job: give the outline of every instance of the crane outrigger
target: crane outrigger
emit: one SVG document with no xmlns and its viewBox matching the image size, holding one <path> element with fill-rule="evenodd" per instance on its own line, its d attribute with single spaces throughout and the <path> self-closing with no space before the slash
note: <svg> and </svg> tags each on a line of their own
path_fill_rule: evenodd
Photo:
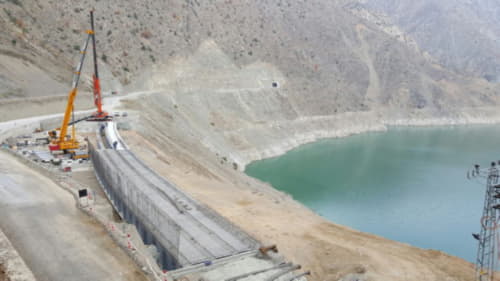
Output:
<svg viewBox="0 0 500 281">
<path fill-rule="evenodd" d="M 109 121 L 113 119 L 108 113 L 102 110 L 102 98 L 98 71 L 96 47 L 93 11 L 91 9 L 90 14 L 91 29 L 86 31 L 88 35 L 80 51 L 80 58 L 79 62 L 75 68 L 72 84 L 72 88 L 68 95 L 67 105 L 65 111 L 63 120 L 60 129 L 60 133 L 58 137 L 56 131 L 50 131 L 49 135 L 52 139 L 49 148 L 52 151 L 57 150 L 61 150 L 65 151 L 78 149 L 80 145 L 76 138 L 75 124 L 81 121 Z M 78 86 L 88 46 L 90 40 L 92 40 L 93 50 L 94 73 L 93 76 L 93 87 L 94 103 L 97 109 L 95 113 L 91 115 L 74 121 L 74 103 L 77 93 Z M 72 132 L 70 136 L 67 135 L 68 127 L 72 125 Z M 72 118 L 73 122 L 70 122 L 70 118 Z"/>
</svg>

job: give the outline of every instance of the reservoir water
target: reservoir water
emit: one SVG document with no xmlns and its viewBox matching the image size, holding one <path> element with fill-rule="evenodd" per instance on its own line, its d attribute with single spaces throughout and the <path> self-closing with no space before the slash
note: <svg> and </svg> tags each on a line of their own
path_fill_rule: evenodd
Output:
<svg viewBox="0 0 500 281">
<path fill-rule="evenodd" d="M 488 168 L 490 161 L 499 160 L 500 126 L 494 125 L 420 128 L 392 128 L 386 132 L 361 134 L 345 138 L 324 140 L 301 146 L 279 157 L 254 162 L 247 166 L 246 173 L 270 184 L 277 189 L 287 192 L 314 211 L 333 222 L 423 248 L 437 249 L 473 262 L 476 256 L 477 242 L 470 234 L 479 231 L 485 189 L 485 185 L 466 179 L 466 172 L 476 163 Z"/>
</svg>

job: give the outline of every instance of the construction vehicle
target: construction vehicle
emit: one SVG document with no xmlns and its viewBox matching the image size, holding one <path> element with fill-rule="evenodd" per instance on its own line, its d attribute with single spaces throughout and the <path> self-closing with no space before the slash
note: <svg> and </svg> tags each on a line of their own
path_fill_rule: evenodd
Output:
<svg viewBox="0 0 500 281">
<path fill-rule="evenodd" d="M 49 148 L 51 151 L 58 150 L 79 149 L 79 144 L 76 139 L 75 124 L 72 124 L 72 132 L 71 136 L 66 136 L 71 115 L 74 111 L 74 101 L 76 97 L 77 93 L 77 88 L 79 83 L 81 72 L 86 54 L 88 44 L 93 32 L 90 29 L 88 32 L 88 36 L 80 52 L 81 53 L 80 60 L 76 67 L 74 72 L 72 84 L 72 88 L 69 94 L 66 108 L 62 124 L 60 130 L 59 136 L 57 136 L 57 130 L 49 131 L 49 136 L 52 140 L 50 145 L 49 143 Z M 74 120 L 74 113 L 73 118 Z"/>
<path fill-rule="evenodd" d="M 58 150 L 69 151 L 78 149 L 80 146 L 76 138 L 75 124 L 82 121 L 108 121 L 112 120 L 112 117 L 102 110 L 102 100 L 100 84 L 98 73 L 97 59 L 95 37 L 93 10 L 90 13 L 91 29 L 86 31 L 88 35 L 80 52 L 81 56 L 79 62 L 75 68 L 73 77 L 72 88 L 69 94 L 66 108 L 59 135 L 59 137 L 56 130 L 49 131 L 49 136 L 51 140 L 48 148 L 52 151 Z M 94 100 L 97 110 L 94 114 L 77 120 L 74 117 L 74 102 L 77 94 L 77 90 L 88 46 L 90 40 L 92 39 L 94 64 L 93 87 Z M 72 127 L 71 135 L 67 135 L 69 125 Z M 70 123 L 70 118 L 73 120 Z"/>
<path fill-rule="evenodd" d="M 86 160 L 89 159 L 89 155 L 87 150 L 74 150 L 72 151 L 71 152 L 71 159 L 75 160 L 82 159 Z"/>
</svg>

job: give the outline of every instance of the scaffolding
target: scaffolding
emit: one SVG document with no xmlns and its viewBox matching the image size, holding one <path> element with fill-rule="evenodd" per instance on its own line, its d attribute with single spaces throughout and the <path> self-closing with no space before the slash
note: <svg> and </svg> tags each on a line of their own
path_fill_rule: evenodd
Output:
<svg viewBox="0 0 500 281">
<path fill-rule="evenodd" d="M 474 169 L 468 175 L 469 178 L 486 178 L 486 189 L 483 209 L 483 213 L 481 219 L 481 231 L 477 234 L 473 234 L 473 237 L 478 240 L 478 249 L 476 263 L 476 280 L 481 281 L 493 281 L 495 277 L 495 272 L 497 268 L 497 254 L 498 256 L 497 239 L 499 242 L 498 224 L 500 205 L 500 184 L 498 184 L 499 176 L 499 171 L 495 162 L 492 162 L 490 168 L 483 170 L 480 169 L 479 165 L 475 165 Z"/>
</svg>

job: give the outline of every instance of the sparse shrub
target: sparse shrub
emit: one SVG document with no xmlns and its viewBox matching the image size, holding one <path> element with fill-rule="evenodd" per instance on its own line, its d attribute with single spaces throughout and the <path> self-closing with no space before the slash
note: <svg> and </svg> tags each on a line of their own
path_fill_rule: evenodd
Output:
<svg viewBox="0 0 500 281">
<path fill-rule="evenodd" d="M 129 69 L 126 67 L 121 68 L 124 70 L 122 71 L 129 72 Z"/>
<path fill-rule="evenodd" d="M 11 42 L 13 46 L 14 44 L 14 47 L 17 43 L 18 42 L 14 39 L 13 38 Z"/>
<path fill-rule="evenodd" d="M 9 12 L 11 11 L 4 8 L 4 11 L 7 15 L 9 19 L 12 23 L 16 23 L 16 18 L 11 14 L 13 13 Z"/>
<path fill-rule="evenodd" d="M 17 19 L 16 17 L 15 23 L 19 28 L 23 29 L 24 32 L 26 32 L 26 29 L 24 23 L 21 19 Z"/>
<path fill-rule="evenodd" d="M 113 33 L 112 32 L 110 29 L 107 33 L 107 36 L 109 36 Z"/>
<path fill-rule="evenodd" d="M 233 162 L 232 166 L 233 164 L 233 169 L 236 170 L 238 170 L 238 164 L 236 162 Z"/>
<path fill-rule="evenodd" d="M 21 6 L 22 6 L 22 3 L 18 0 L 6 0 L 9 2 L 16 5 Z"/>
<path fill-rule="evenodd" d="M 495 75 L 493 74 L 486 74 L 482 77 L 485 79 L 489 82 L 494 82 L 495 80 Z"/>
<path fill-rule="evenodd" d="M 151 59 L 154 64 L 156 60 L 154 56 L 152 55 L 150 55 L 150 59 Z"/>
<path fill-rule="evenodd" d="M 101 58 L 103 62 L 107 62 L 107 56 L 104 54 L 102 54 Z"/>
<path fill-rule="evenodd" d="M 142 37 L 146 39 L 150 39 L 152 37 L 152 33 L 151 32 L 146 30 L 145 32 L 144 30 L 141 34 L 141 38 Z"/>
<path fill-rule="evenodd" d="M 80 49 L 81 48 L 77 45 L 74 45 L 73 48 L 74 50 L 79 51 Z"/>
</svg>

